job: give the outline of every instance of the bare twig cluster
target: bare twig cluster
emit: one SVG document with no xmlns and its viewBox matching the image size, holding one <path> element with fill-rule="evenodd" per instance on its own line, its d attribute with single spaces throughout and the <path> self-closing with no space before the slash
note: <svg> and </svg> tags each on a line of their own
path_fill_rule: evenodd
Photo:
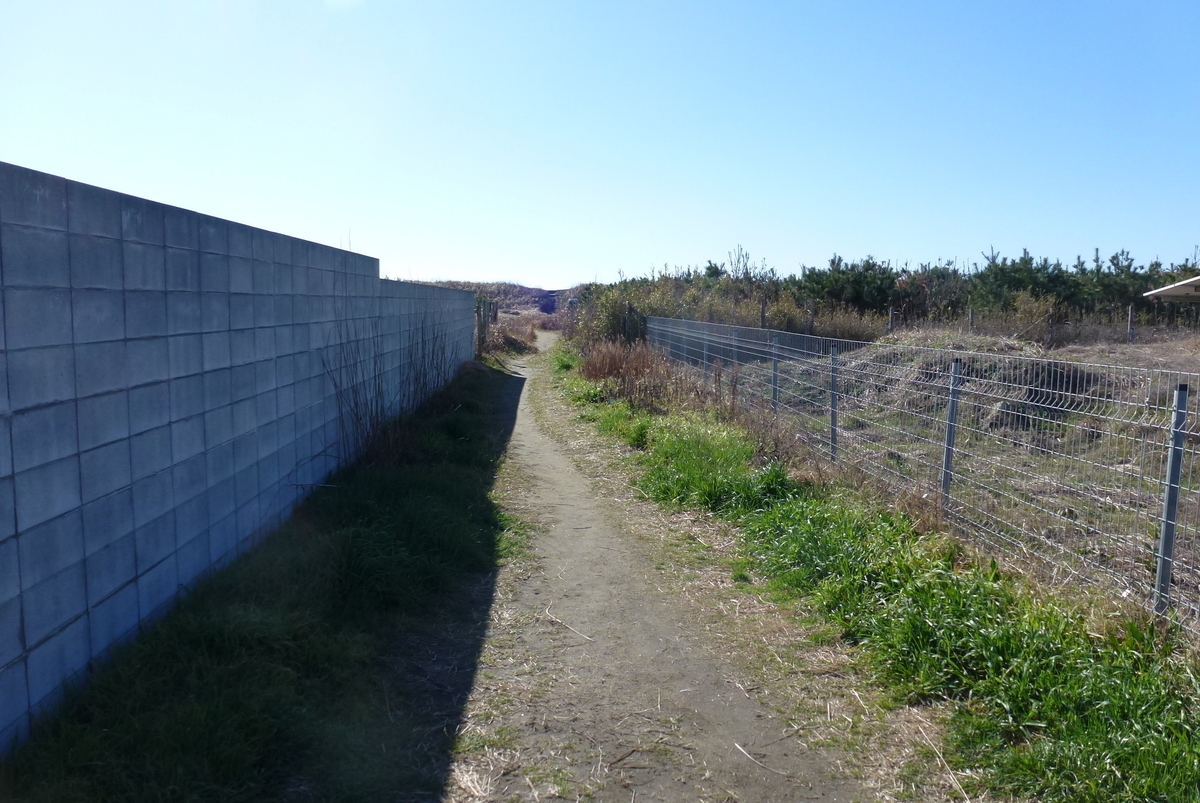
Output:
<svg viewBox="0 0 1200 803">
<path fill-rule="evenodd" d="M 322 352 L 324 368 L 333 386 L 338 410 L 339 434 L 339 455 L 344 459 L 360 457 L 372 462 L 402 453 L 405 448 L 405 429 L 390 425 L 398 415 L 413 409 L 450 379 L 453 368 L 446 327 L 432 311 L 425 310 L 416 324 L 405 329 L 394 315 L 384 315 L 379 299 L 370 299 L 369 314 L 354 317 L 347 309 L 340 310 L 331 333 L 331 341 Z M 390 331 L 384 327 L 391 321 Z"/>
</svg>

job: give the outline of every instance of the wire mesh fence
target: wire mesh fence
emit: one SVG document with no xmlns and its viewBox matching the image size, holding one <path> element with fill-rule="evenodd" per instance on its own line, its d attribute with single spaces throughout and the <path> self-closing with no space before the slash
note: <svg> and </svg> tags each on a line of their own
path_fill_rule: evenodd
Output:
<svg viewBox="0 0 1200 803">
<path fill-rule="evenodd" d="M 1078 363 L 1018 356 L 833 339 L 762 329 L 652 317 L 646 321 L 647 340 L 679 366 L 735 388 L 741 404 L 759 407 L 821 459 L 853 467 L 895 488 L 919 493 L 937 503 L 946 522 L 985 553 L 1033 567 L 1052 582 L 1099 582 L 1113 593 L 1162 612 L 1169 607 L 1187 629 L 1200 634 L 1200 470 L 1196 457 L 1200 440 L 1194 392 L 1200 376 L 1176 372 Z"/>
</svg>

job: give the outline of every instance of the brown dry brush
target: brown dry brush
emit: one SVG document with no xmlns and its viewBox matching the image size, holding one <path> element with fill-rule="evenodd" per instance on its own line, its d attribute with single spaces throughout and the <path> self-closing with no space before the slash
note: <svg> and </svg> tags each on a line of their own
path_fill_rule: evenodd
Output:
<svg viewBox="0 0 1200 803">
<path fill-rule="evenodd" d="M 488 337 L 483 349 L 488 353 L 526 353 L 534 350 L 536 346 L 536 329 L 543 328 L 541 319 L 550 317 L 541 313 L 525 313 L 518 315 L 510 315 L 501 313 L 498 317 L 497 321 L 488 328 Z"/>
<path fill-rule="evenodd" d="M 586 354 L 580 366 L 581 375 L 588 380 L 604 382 L 612 387 L 614 396 L 628 401 L 634 409 L 656 412 L 664 412 L 674 406 L 670 402 L 679 389 L 675 386 L 672 369 L 666 356 L 642 342 L 628 344 L 609 341 L 602 341 L 595 344 Z"/>
<path fill-rule="evenodd" d="M 707 373 L 700 369 L 673 363 L 665 353 L 642 342 L 627 344 L 610 341 L 602 341 L 593 345 L 585 354 L 579 369 L 581 376 L 591 381 L 603 382 L 613 398 L 626 400 L 634 410 L 658 413 L 689 411 L 712 413 L 720 420 L 740 425 L 755 439 L 759 456 L 764 461 L 775 459 L 799 462 L 799 453 L 794 447 L 795 438 L 782 429 L 770 407 L 770 401 L 745 392 L 740 366 L 714 361 Z"/>
<path fill-rule="evenodd" d="M 628 401 L 633 409 L 655 412 L 662 412 L 682 408 L 697 409 L 713 402 L 712 389 L 673 366 L 666 355 L 642 342 L 630 344 L 611 341 L 599 341 L 585 353 L 579 368 L 582 377 L 591 381 L 604 382 L 612 397 Z"/>
</svg>

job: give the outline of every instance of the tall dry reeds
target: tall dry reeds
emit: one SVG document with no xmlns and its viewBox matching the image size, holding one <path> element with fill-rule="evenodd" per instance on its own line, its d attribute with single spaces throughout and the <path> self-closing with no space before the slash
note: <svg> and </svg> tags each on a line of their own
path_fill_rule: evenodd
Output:
<svg viewBox="0 0 1200 803">
<path fill-rule="evenodd" d="M 581 375 L 592 381 L 601 381 L 611 386 L 614 395 L 627 400 L 636 409 L 652 411 L 665 411 L 674 389 L 671 368 L 666 357 L 643 342 L 626 344 L 609 341 L 601 341 L 588 351 L 580 365 Z"/>
</svg>

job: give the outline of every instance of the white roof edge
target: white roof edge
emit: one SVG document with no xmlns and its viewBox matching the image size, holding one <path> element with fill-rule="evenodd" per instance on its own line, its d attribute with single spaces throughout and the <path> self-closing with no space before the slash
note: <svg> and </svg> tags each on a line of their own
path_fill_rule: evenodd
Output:
<svg viewBox="0 0 1200 803">
<path fill-rule="evenodd" d="M 1200 294 L 1200 276 L 1196 276 L 1144 293 L 1143 297 L 1158 296 L 1163 296 L 1192 297 L 1193 293 Z M 1200 301 L 1200 296 L 1197 296 L 1196 300 Z"/>
</svg>

